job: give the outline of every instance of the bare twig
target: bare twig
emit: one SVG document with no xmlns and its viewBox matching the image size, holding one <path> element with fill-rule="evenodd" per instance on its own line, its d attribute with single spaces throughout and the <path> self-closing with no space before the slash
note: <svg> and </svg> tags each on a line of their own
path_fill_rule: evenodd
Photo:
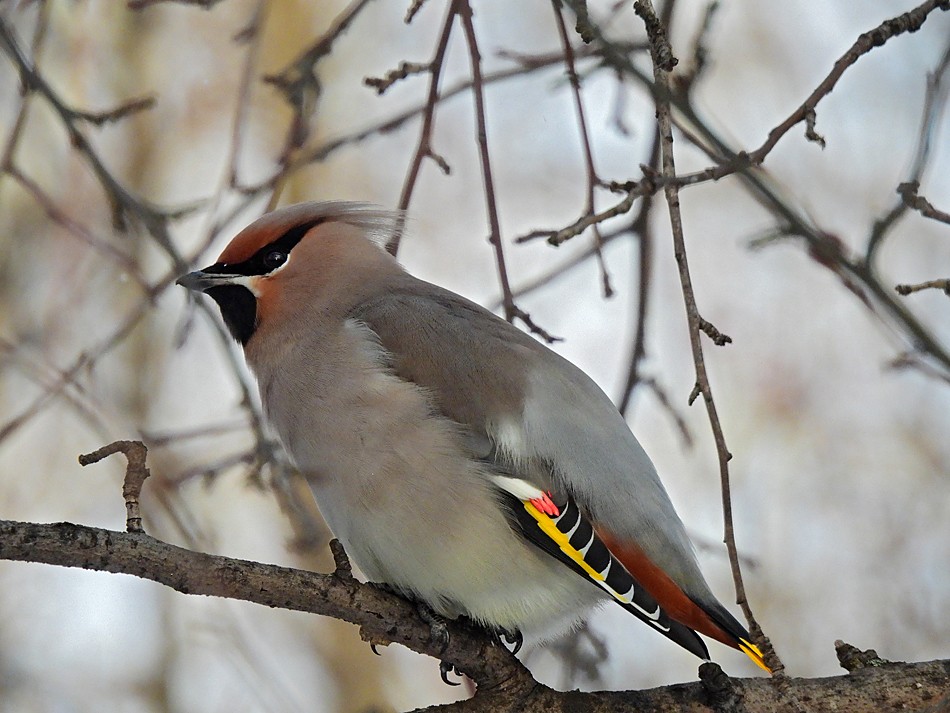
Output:
<svg viewBox="0 0 950 713">
<path fill-rule="evenodd" d="M 950 297 L 950 279 L 938 279 L 916 284 L 899 284 L 894 288 L 899 294 L 904 296 L 927 289 L 938 289 L 943 291 Z"/>
<path fill-rule="evenodd" d="M 565 67 L 574 101 L 579 131 L 584 155 L 586 174 L 586 198 L 585 215 L 593 215 L 595 211 L 595 189 L 602 184 L 596 170 L 581 90 L 580 80 L 576 70 L 574 54 L 563 17 L 561 0 L 552 0 L 556 23 L 564 55 Z M 600 271 L 604 296 L 609 298 L 614 294 L 602 251 L 603 239 L 598 224 L 593 224 L 592 229 L 594 240 L 594 250 Z"/>
<path fill-rule="evenodd" d="M 334 575 L 344 580 L 353 580 L 352 567 L 349 559 L 341 542 L 337 538 L 330 539 L 329 546 L 334 560 L 335 566 Z"/>
<path fill-rule="evenodd" d="M 80 455 L 78 460 L 81 465 L 86 466 L 97 462 L 110 455 L 120 452 L 126 456 L 128 462 L 122 490 L 127 513 L 127 532 L 134 533 L 143 532 L 139 500 L 145 479 L 149 477 L 150 473 L 146 463 L 147 447 L 140 441 L 117 441 L 102 447 L 91 453 Z"/>
<path fill-rule="evenodd" d="M 636 309 L 636 324 L 630 349 L 630 358 L 623 389 L 618 407 L 621 412 L 626 415 L 631 407 L 634 391 L 641 380 L 640 367 L 646 355 L 646 328 L 652 279 L 654 238 L 650 220 L 651 213 L 654 202 L 654 194 L 644 195 L 638 212 L 629 229 L 638 236 L 638 281 Z M 660 159 L 660 137 L 658 132 L 654 132 L 648 165 L 652 174 L 658 171 Z"/>
<path fill-rule="evenodd" d="M 706 43 L 711 29 L 714 17 L 720 6 L 719 0 L 711 0 L 705 7 L 702 22 L 694 38 L 688 67 L 685 69 L 681 67 L 677 75 L 671 79 L 677 83 L 677 91 L 681 93 L 687 92 L 698 80 L 702 75 L 707 65 L 708 55 L 708 48 Z M 672 3 L 667 2 L 663 7 L 664 11 L 672 7 Z M 662 17 L 664 26 L 668 26 L 668 21 Z"/>
<path fill-rule="evenodd" d="M 664 388 L 652 377 L 645 377 L 640 379 L 640 382 L 652 392 L 660 404 L 671 417 L 679 432 L 685 448 L 689 449 L 693 447 L 694 441 L 692 434 L 683 416 L 671 402 Z"/>
<path fill-rule="evenodd" d="M 662 176 L 656 179 L 658 186 L 672 182 L 681 187 L 737 173 L 752 196 L 779 220 L 781 233 L 802 238 L 810 251 L 819 252 L 827 241 L 827 232 L 820 229 L 784 196 L 764 170 L 757 165 L 794 122 L 797 112 L 770 133 L 767 142 L 754 152 L 737 151 L 712 130 L 692 106 L 687 94 L 672 94 L 663 92 L 682 117 L 671 116 L 679 129 L 717 164 L 700 172 L 673 177 Z M 882 283 L 869 263 L 842 253 L 838 262 L 821 264 L 832 269 L 850 291 L 860 296 L 865 305 L 872 306 L 872 314 L 886 323 L 895 325 L 918 349 L 927 354 L 945 370 L 950 372 L 950 352 L 905 306 L 895 299 L 889 287 Z M 649 77 L 622 51 L 614 47 L 597 27 L 593 26 L 605 63 L 618 72 L 635 78 L 657 97 L 661 94 L 653 78 Z M 943 2 L 926 2 L 910 12 L 882 23 L 875 29 L 862 35 L 885 41 L 899 34 L 901 30 L 922 23 L 933 11 L 950 9 L 950 4 Z M 819 89 L 814 91 L 800 109 L 818 101 L 829 93 L 842 72 L 873 46 L 864 49 L 864 42 L 859 40 L 836 64 L 836 68 Z M 572 6 L 574 0 L 564 0 Z"/>
<path fill-rule="evenodd" d="M 439 102 L 439 84 L 441 79 L 443 62 L 454 24 L 456 9 L 455 2 L 450 2 L 447 8 L 441 32 L 433 58 L 428 66 L 430 77 L 428 93 L 423 109 L 423 121 L 416 150 L 404 180 L 398 206 L 401 216 L 408 209 L 419 174 L 423 159 L 433 156 L 431 138 L 435 109 Z M 401 218 L 386 246 L 387 250 L 393 255 L 397 254 L 404 229 L 403 219 Z"/>
<path fill-rule="evenodd" d="M 121 274 L 132 280 L 147 294 L 151 292 L 151 287 L 132 258 L 112 244 L 96 236 L 88 229 L 66 214 L 44 190 L 32 179 L 21 171 L 15 164 L 4 165 L 3 170 L 29 194 L 43 210 L 50 220 L 64 229 L 66 233 L 78 239 L 115 264 Z"/>
<path fill-rule="evenodd" d="M 323 161 L 342 149 L 356 145 L 373 136 L 391 133 L 416 117 L 425 115 L 431 105 L 428 97 L 425 102 L 360 130 L 328 141 L 311 148 L 302 149 L 287 170 L 289 175 L 314 163 Z M 538 72 L 563 63 L 563 53 L 555 52 L 533 55 L 518 55 L 508 52 L 500 52 L 500 56 L 511 58 L 518 66 L 484 74 L 482 79 L 485 86 Z M 435 103 L 439 105 L 472 89 L 472 80 L 460 81 L 439 93 Z M 262 182 L 242 189 L 245 194 L 252 197 L 270 189 L 271 179 Z M 576 60 L 589 61 L 596 58 L 592 47 L 574 48 Z M 643 48 L 639 45 L 622 45 L 633 50 Z"/>
<path fill-rule="evenodd" d="M 504 315 L 509 322 L 519 319 L 533 332 L 549 342 L 554 341 L 554 337 L 538 326 L 529 315 L 514 303 L 506 266 L 490 158 L 489 154 L 484 99 L 484 86 L 481 68 L 481 58 L 472 17 L 473 13 L 469 0 L 455 0 L 454 6 L 461 22 L 469 50 L 476 123 L 476 139 L 483 180 L 487 214 L 490 232 L 489 240 L 494 250 L 502 296 Z"/>
<path fill-rule="evenodd" d="M 815 132 L 815 110 L 820 101 L 831 93 L 846 70 L 857 62 L 862 56 L 883 45 L 891 39 L 902 34 L 917 31 L 935 10 L 950 11 L 950 4 L 945 0 L 928 0 L 912 10 L 885 21 L 871 30 L 861 34 L 849 49 L 837 60 L 829 73 L 803 103 L 785 120 L 770 131 L 767 140 L 757 149 L 749 153 L 748 157 L 752 164 L 759 164 L 785 134 L 794 126 L 802 121 L 806 121 L 806 137 L 823 145 L 823 141 Z"/>
<path fill-rule="evenodd" d="M 690 343 L 696 372 L 696 385 L 693 393 L 702 395 L 717 448 L 721 483 L 724 524 L 724 539 L 729 555 L 738 603 L 748 621 L 752 635 L 762 647 L 766 661 L 775 674 L 781 672 L 784 667 L 753 616 L 744 588 L 734 532 L 730 487 L 729 461 L 732 457 L 727 447 L 706 369 L 701 338 L 701 331 L 709 333 L 711 325 L 699 314 L 689 268 L 679 201 L 679 187 L 668 182 L 664 187 L 670 218 L 674 248 L 689 326 Z M 676 64 L 666 36 L 666 32 L 655 13 L 651 0 L 638 0 L 634 5 L 635 12 L 644 20 L 650 40 L 655 82 L 659 90 L 655 93 L 660 140 L 662 174 L 668 178 L 675 177 L 671 109 L 667 98 L 670 88 L 669 70 Z"/>
<path fill-rule="evenodd" d="M 581 234 L 588 228 L 630 211 L 637 198 L 654 193 L 656 188 L 651 181 L 642 181 L 634 184 L 626 192 L 626 196 L 619 202 L 610 208 L 598 213 L 584 215 L 568 226 L 559 230 L 536 230 L 515 239 L 515 243 L 522 243 L 544 237 L 551 246 L 558 246 L 570 239 Z"/>
<path fill-rule="evenodd" d="M 376 77 L 367 77 L 362 81 L 365 85 L 374 89 L 378 95 L 382 95 L 394 84 L 410 76 L 430 71 L 431 67 L 431 63 L 416 63 L 404 61 L 399 64 L 397 68 L 386 73 L 384 77 L 380 78 Z"/>
<path fill-rule="evenodd" d="M 672 179 L 681 187 L 711 180 L 717 180 L 737 172 L 748 178 L 748 168 L 760 165 L 783 136 L 797 124 L 808 121 L 821 101 L 831 93 L 846 70 L 856 63 L 861 57 L 899 35 L 918 30 L 933 12 L 950 10 L 948 0 L 928 0 L 910 11 L 887 20 L 861 35 L 837 61 L 827 76 L 795 111 L 770 131 L 764 143 L 754 150 L 732 151 L 709 130 L 705 123 L 701 121 L 690 104 L 688 94 L 666 90 L 668 101 L 702 134 L 703 138 L 713 143 L 713 148 L 699 147 L 715 153 L 716 165 L 698 172 L 679 175 Z M 654 94 L 662 90 L 638 67 L 631 62 L 627 54 L 606 38 L 598 27 L 591 23 L 589 29 L 595 36 L 605 63 L 621 73 L 635 77 Z M 577 0 L 564 0 L 577 12 Z M 814 132 L 813 122 L 810 130 Z"/>
<path fill-rule="evenodd" d="M 248 112 L 250 108 L 252 81 L 258 63 L 268 0 L 258 0 L 249 21 L 235 39 L 248 47 L 239 81 L 227 160 L 226 183 L 220 187 L 208 211 L 209 215 L 215 215 L 222 200 L 225 185 L 229 188 L 239 188 L 241 184 L 238 174 L 238 161 L 246 128 Z M 211 242 L 214 236 L 213 232 L 207 239 L 207 245 Z"/>
<path fill-rule="evenodd" d="M 404 21 L 406 24 L 410 24 L 416 15 L 422 8 L 425 3 L 425 0 L 412 0 L 404 17 Z"/>
<path fill-rule="evenodd" d="M 887 366 L 893 370 L 913 369 L 931 378 L 944 383 L 950 386 L 950 375 L 936 368 L 929 362 L 920 356 L 922 355 L 916 352 L 906 352 L 899 355 L 890 361 Z"/>
<path fill-rule="evenodd" d="M 66 105 L 20 48 L 10 28 L 0 19 L 0 48 L 17 67 L 23 85 L 26 90 L 40 94 L 53 109 L 69 136 L 70 141 L 75 150 L 86 160 L 111 203 L 114 223 L 117 229 L 127 230 L 129 217 L 139 221 L 171 260 L 178 271 L 183 272 L 187 266 L 171 239 L 168 228 L 168 220 L 186 215 L 192 208 L 175 211 L 162 210 L 150 204 L 127 189 L 112 175 L 83 133 L 78 129 L 77 124 L 87 118 L 87 113 L 74 109 Z"/>
<path fill-rule="evenodd" d="M 925 198 L 918 195 L 919 183 L 916 181 L 902 184 L 898 187 L 898 192 L 901 196 L 903 203 L 917 211 L 924 216 L 943 223 L 950 224 L 950 213 L 940 210 L 935 207 Z"/>
<path fill-rule="evenodd" d="M 293 117 L 289 126 L 283 149 L 278 160 L 278 171 L 266 182 L 272 193 L 268 208 L 275 208 L 283 184 L 288 176 L 298 150 L 305 144 L 310 134 L 310 126 L 322 92 L 322 85 L 316 72 L 316 65 L 331 52 L 335 43 L 347 30 L 371 0 L 355 0 L 335 18 L 329 29 L 279 73 L 266 76 L 264 80 L 279 89 L 292 109 Z"/>
<path fill-rule="evenodd" d="M 723 346 L 732 342 L 732 338 L 723 333 L 711 323 L 701 317 L 700 316 L 699 329 L 704 333 L 718 346 Z"/>
<path fill-rule="evenodd" d="M 915 155 L 909 178 L 897 187 L 900 198 L 886 215 L 874 223 L 866 248 L 865 261 L 871 263 L 889 231 L 906 212 L 908 208 L 918 210 L 927 215 L 925 210 L 933 207 L 924 199 L 918 198 L 916 194 L 929 159 L 935 130 L 940 124 L 940 118 L 945 108 L 950 84 L 946 81 L 947 71 L 950 66 L 950 42 L 937 68 L 927 77 L 925 99 Z M 949 215 L 945 222 L 950 222 Z"/>
<path fill-rule="evenodd" d="M 97 112 L 72 110 L 75 119 L 99 126 L 115 122 L 142 111 L 148 110 L 154 107 L 156 100 L 154 96 L 149 96 L 130 100 L 113 109 Z"/>
<path fill-rule="evenodd" d="M 861 650 L 840 640 L 834 642 L 837 657 L 840 665 L 847 671 L 852 673 L 863 668 L 883 666 L 891 662 L 880 657 L 874 649 Z"/>
<path fill-rule="evenodd" d="M 80 417 L 85 425 L 103 439 L 108 437 L 108 428 L 101 414 L 102 408 L 93 394 L 79 384 L 74 375 L 64 379 L 61 371 L 42 354 L 38 354 L 23 345 L 0 338 L 0 352 L 5 356 L 4 363 L 14 365 L 31 381 L 45 390 L 33 408 L 3 427 L 3 439 L 9 438 L 19 427 L 26 424 L 32 416 L 36 415 L 52 402 L 53 398 L 62 398 Z"/>
<path fill-rule="evenodd" d="M 79 373 L 83 371 L 92 361 L 87 354 L 81 354 L 72 365 L 61 371 L 59 378 L 51 384 L 25 408 L 18 414 L 9 420 L 0 427 L 0 444 L 42 411 L 44 407 L 54 399 L 74 381 Z"/>
</svg>

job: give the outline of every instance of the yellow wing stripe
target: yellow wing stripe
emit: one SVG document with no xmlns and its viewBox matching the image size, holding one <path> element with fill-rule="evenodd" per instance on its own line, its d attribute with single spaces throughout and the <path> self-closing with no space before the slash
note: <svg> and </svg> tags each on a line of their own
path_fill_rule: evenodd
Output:
<svg viewBox="0 0 950 713">
<path fill-rule="evenodd" d="M 524 506 L 526 510 L 537 522 L 542 531 L 559 546 L 561 550 L 580 566 L 589 577 L 599 583 L 605 582 L 605 578 L 602 574 L 591 568 L 579 551 L 571 545 L 566 535 L 560 531 L 549 517 L 541 512 L 529 501 L 525 501 Z M 622 603 L 629 603 L 609 587 L 603 587 Z"/>
<path fill-rule="evenodd" d="M 740 638 L 739 641 L 739 648 L 744 653 L 757 665 L 765 671 L 770 674 L 772 673 L 771 669 L 765 664 L 762 653 L 756 645 L 744 639 Z"/>
<path fill-rule="evenodd" d="M 568 536 L 558 529 L 552 519 L 540 511 L 529 501 L 522 501 L 525 509 L 537 523 L 542 531 L 593 580 L 620 602 L 626 604 L 631 603 L 606 584 L 604 575 L 596 571 L 586 562 L 582 553 L 570 544 Z M 771 674 L 771 670 L 765 663 L 761 652 L 756 645 L 740 637 L 738 647 L 744 653 L 757 665 L 765 671 Z"/>
</svg>

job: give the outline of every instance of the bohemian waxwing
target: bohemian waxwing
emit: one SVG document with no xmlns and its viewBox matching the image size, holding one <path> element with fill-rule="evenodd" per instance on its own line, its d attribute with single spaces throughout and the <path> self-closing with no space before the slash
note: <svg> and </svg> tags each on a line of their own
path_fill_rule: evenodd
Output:
<svg viewBox="0 0 950 713">
<path fill-rule="evenodd" d="M 495 630 L 547 639 L 585 616 L 596 605 L 612 599 L 653 628 L 705 660 L 709 654 L 698 632 L 743 651 L 768 671 L 745 629 L 714 597 L 700 571 L 686 533 L 649 458 L 609 398 L 582 371 L 528 335 L 468 299 L 409 275 L 382 246 L 395 224 L 395 214 L 359 203 L 304 203 L 267 214 L 236 235 L 214 265 L 179 278 L 180 285 L 212 296 L 257 378 L 264 409 L 290 456 L 307 480 L 331 530 L 369 580 L 387 583 L 446 617 L 467 616 Z"/>
</svg>

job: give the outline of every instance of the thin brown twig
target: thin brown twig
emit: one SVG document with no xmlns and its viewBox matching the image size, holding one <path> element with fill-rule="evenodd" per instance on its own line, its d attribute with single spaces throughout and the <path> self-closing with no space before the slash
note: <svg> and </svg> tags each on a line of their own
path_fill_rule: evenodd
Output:
<svg viewBox="0 0 950 713">
<path fill-rule="evenodd" d="M 435 109 L 439 103 L 439 84 L 441 79 L 443 63 L 452 31 L 457 10 L 454 1 L 448 5 L 436 49 L 428 68 L 430 75 L 429 87 L 426 101 L 422 108 L 423 120 L 418 143 L 403 184 L 398 205 L 402 217 L 409 206 L 418 178 L 423 160 L 434 153 L 431 144 L 432 128 L 434 124 Z M 404 230 L 404 218 L 401 217 L 385 248 L 395 257 L 397 253 Z"/>
<path fill-rule="evenodd" d="M 269 3 L 265 0 L 258 0 L 249 20 L 242 30 L 237 33 L 235 41 L 247 44 L 247 52 L 240 76 L 226 160 L 226 168 L 207 207 L 208 223 L 203 230 L 205 236 L 189 258 L 189 264 L 204 253 L 217 239 L 225 227 L 248 207 L 257 196 L 257 192 L 250 194 L 242 187 L 238 171 L 238 165 L 251 104 L 252 82 L 258 62 L 263 35 L 263 28 Z M 227 219 L 221 219 L 218 214 L 229 190 L 235 190 L 244 195 L 244 201 L 239 202 Z"/>
<path fill-rule="evenodd" d="M 203 426 L 179 431 L 152 431 L 144 429 L 139 429 L 139 434 L 142 440 L 147 443 L 150 447 L 155 448 L 193 439 L 219 436 L 234 433 L 244 429 L 247 425 L 243 418 L 216 424 L 207 424 Z"/>
<path fill-rule="evenodd" d="M 678 175 L 673 179 L 680 187 L 722 178 L 735 173 L 744 173 L 751 167 L 758 166 L 790 129 L 812 116 L 820 102 L 832 92 L 843 74 L 863 56 L 897 36 L 918 30 L 933 12 L 950 10 L 948 0 L 928 0 L 904 14 L 886 20 L 867 32 L 861 34 L 848 50 L 836 61 L 831 71 L 796 110 L 771 130 L 763 144 L 753 150 L 728 151 L 722 141 L 715 142 L 720 149 L 716 165 L 700 171 Z M 596 25 L 592 24 L 590 28 L 599 44 L 604 63 L 623 73 L 636 77 L 652 92 L 656 93 L 659 89 L 644 72 L 630 61 L 628 56 L 607 39 Z M 705 123 L 699 120 L 689 102 L 687 93 L 670 92 L 667 100 L 701 131 L 705 138 L 713 138 Z M 576 11 L 576 0 L 564 0 Z"/>
<path fill-rule="evenodd" d="M 595 189 L 603 183 L 598 176 L 595 165 L 579 78 L 576 68 L 573 50 L 564 20 L 561 0 L 551 0 L 564 57 L 565 68 L 573 98 L 586 169 L 586 200 L 585 213 L 591 216 L 595 211 Z M 614 294 L 603 253 L 603 238 L 598 224 L 593 224 L 592 229 L 594 240 L 594 250 L 601 276 L 603 295 L 608 298 Z"/>
<path fill-rule="evenodd" d="M 348 29 L 371 0 L 353 0 L 334 20 L 329 29 L 280 72 L 265 76 L 264 81 L 278 88 L 283 94 L 293 113 L 283 148 L 278 159 L 278 169 L 267 183 L 271 193 L 268 210 L 275 208 L 284 183 L 288 177 L 297 154 L 309 138 L 311 131 L 310 127 L 322 93 L 322 85 L 316 71 L 317 64 L 332 52 L 333 46 Z"/>
<path fill-rule="evenodd" d="M 181 217 L 194 208 L 188 208 L 175 211 L 164 211 L 150 204 L 123 186 L 112 174 L 77 125 L 84 118 L 84 112 L 68 107 L 21 49 L 11 29 L 0 18 L 0 48 L 17 68 L 24 90 L 40 94 L 52 108 L 67 132 L 72 146 L 86 161 L 109 200 L 116 228 L 125 231 L 128 227 L 128 218 L 133 217 L 142 225 L 166 254 L 179 272 L 184 271 L 187 266 L 171 240 L 167 223 L 171 219 Z"/>
<path fill-rule="evenodd" d="M 908 209 L 918 209 L 913 203 L 921 178 L 928 164 L 933 142 L 933 135 L 945 108 L 950 84 L 945 81 L 950 63 L 950 42 L 936 68 L 927 78 L 924 104 L 913 164 L 908 179 L 898 186 L 899 199 L 887 214 L 875 222 L 868 240 L 865 252 L 865 262 L 872 262 L 879 248 L 891 229 Z"/>
<path fill-rule="evenodd" d="M 308 166 L 325 160 L 340 150 L 360 143 L 371 137 L 391 133 L 418 116 L 423 116 L 430 105 L 428 99 L 421 104 L 355 132 L 329 140 L 313 147 L 302 149 L 286 171 L 291 174 Z M 561 64 L 564 59 L 560 51 L 535 55 L 518 55 L 508 52 L 500 52 L 499 56 L 510 57 L 519 66 L 483 74 L 483 84 L 487 85 L 525 76 Z M 436 105 L 440 105 L 448 100 L 472 90 L 472 80 L 460 81 L 439 93 Z M 269 189 L 274 181 L 272 177 L 261 182 L 241 188 L 242 193 L 252 198 Z M 575 55 L 578 60 L 590 61 L 596 59 L 592 47 L 575 48 Z M 631 49 L 642 49 L 641 45 L 630 45 Z"/>
<path fill-rule="evenodd" d="M 409 77 L 418 74 L 430 71 L 431 67 L 431 63 L 422 63 L 402 61 L 397 68 L 389 71 L 382 77 L 365 77 L 363 81 L 364 85 L 374 89 L 378 95 L 382 95 L 391 87 L 396 83 Z"/>
<path fill-rule="evenodd" d="M 14 165 L 14 156 L 26 123 L 31 94 L 25 90 L 18 93 L 16 115 L 0 159 L 0 170 L 6 171 Z M 36 23 L 30 45 L 30 55 L 35 58 L 41 55 L 46 39 L 49 26 L 50 8 L 50 3 L 40 3 Z"/>
<path fill-rule="evenodd" d="M 519 318 L 531 331 L 550 343 L 557 339 L 547 332 L 534 322 L 530 315 L 515 304 L 512 294 L 505 261 L 504 250 L 496 202 L 496 197 L 488 144 L 483 81 L 481 69 L 481 56 L 478 46 L 473 20 L 473 13 L 469 0 L 455 0 L 454 6 L 461 22 L 469 50 L 476 124 L 476 139 L 482 172 L 487 213 L 490 232 L 489 240 L 494 250 L 502 295 L 504 316 L 510 323 Z"/>
<path fill-rule="evenodd" d="M 700 315 L 690 274 L 679 197 L 679 188 L 673 183 L 667 183 L 664 188 L 670 218 L 674 249 L 689 327 L 690 342 L 696 374 L 696 383 L 693 393 L 702 395 L 716 446 L 719 464 L 724 522 L 724 540 L 729 556 L 738 603 L 746 617 L 753 637 L 760 644 L 767 663 L 774 673 L 780 673 L 784 667 L 753 615 L 745 592 L 734 531 L 730 487 L 729 461 L 732 456 L 728 449 L 706 369 L 701 334 L 709 323 Z M 658 90 L 655 94 L 660 141 L 662 174 L 668 178 L 676 175 L 674 158 L 671 109 L 668 97 L 671 88 L 669 72 L 676 62 L 666 36 L 666 30 L 655 13 L 651 0 L 637 0 L 634 5 L 635 12 L 644 20 L 650 41 L 655 83 Z"/>
<path fill-rule="evenodd" d="M 547 243 L 555 247 L 581 234 L 590 227 L 629 212 L 637 198 L 654 193 L 657 187 L 649 179 L 638 183 L 633 183 L 626 191 L 625 197 L 615 205 L 599 213 L 585 214 L 569 225 L 559 230 L 536 230 L 516 238 L 514 242 L 519 243 L 527 242 L 540 238 L 545 238 Z"/>
<path fill-rule="evenodd" d="M 707 43 L 714 17 L 720 6 L 719 0 L 711 0 L 705 7 L 702 21 L 693 40 L 688 67 L 680 69 L 672 79 L 676 83 L 678 92 L 687 92 L 699 79 L 706 68 L 709 53 Z M 672 8 L 674 3 L 670 1 L 663 6 L 664 17 L 660 17 L 664 26 L 670 26 L 666 14 L 667 8 Z"/>
<path fill-rule="evenodd" d="M 404 18 L 404 24 L 410 24 L 416 15 L 422 8 L 426 0 L 412 0 Z"/>
<path fill-rule="evenodd" d="M 752 196 L 781 222 L 780 229 L 785 235 L 801 237 L 812 252 L 821 250 L 827 235 L 786 198 L 762 168 L 753 164 L 750 152 L 736 150 L 712 130 L 692 106 L 688 94 L 668 94 L 668 100 L 680 113 L 672 117 L 678 128 L 717 164 L 700 172 L 673 177 L 657 177 L 659 186 L 671 182 L 681 187 L 736 173 Z M 872 314 L 886 324 L 894 324 L 915 347 L 929 356 L 950 373 L 950 353 L 891 292 L 890 287 L 882 283 L 868 262 L 841 254 L 837 263 L 820 263 L 834 271 L 852 293 L 855 285 L 863 286 L 866 293 L 861 295 L 863 304 L 874 307 Z M 660 92 L 653 78 L 648 76 L 630 60 L 626 53 L 614 47 L 598 27 L 592 26 L 605 65 L 620 73 L 635 78 L 656 97 Z M 883 42 L 900 34 L 900 29 L 908 26 L 905 16 L 920 24 L 936 9 L 950 9 L 950 3 L 926 2 L 909 13 L 885 21 L 863 36 L 872 36 Z M 836 64 L 837 69 L 846 61 L 851 65 L 862 55 L 849 51 Z M 777 141 L 777 128 L 770 133 L 769 150 Z M 818 93 L 816 89 L 807 101 L 816 101 Z M 763 159 L 764 155 L 760 150 L 756 158 Z M 564 0 L 572 5 L 574 0 Z"/>
<path fill-rule="evenodd" d="M 895 286 L 896 292 L 901 295 L 906 296 L 913 293 L 929 289 L 936 289 L 944 291 L 950 297 L 950 279 L 938 279 L 916 284 L 899 284 Z"/>
<path fill-rule="evenodd" d="M 56 397 L 71 384 L 80 372 L 93 362 L 86 354 L 81 354 L 70 366 L 60 372 L 59 378 L 47 388 L 25 408 L 17 415 L 7 421 L 0 429 L 0 445 L 21 427 L 40 413 L 47 404 Z"/>
<path fill-rule="evenodd" d="M 591 245 L 548 270 L 512 289 L 512 296 L 516 300 L 541 288 L 558 279 L 595 256 L 596 246 Z M 628 225 L 623 227 L 603 233 L 603 244 L 607 245 L 632 231 Z M 497 297 L 490 305 L 489 309 L 496 310 L 502 307 L 502 297 Z"/>
<path fill-rule="evenodd" d="M 641 383 L 652 392 L 661 406 L 671 417 L 682 439 L 685 449 L 691 449 L 694 444 L 694 439 L 685 418 L 673 404 L 662 385 L 653 377 L 648 376 L 640 378 Z"/>
<path fill-rule="evenodd" d="M 636 324 L 630 351 L 629 363 L 622 393 L 618 406 L 619 410 L 626 416 L 631 405 L 634 392 L 641 379 L 640 366 L 646 355 L 646 327 L 649 311 L 650 289 L 652 278 L 654 238 L 650 218 L 654 202 L 654 194 L 644 195 L 639 209 L 631 224 L 630 229 L 638 238 L 638 279 L 636 303 Z M 648 164 L 651 170 L 659 170 L 660 154 L 660 135 L 656 131 L 652 142 Z"/>
<path fill-rule="evenodd" d="M 85 466 L 96 463 L 110 455 L 121 452 L 127 457 L 127 467 L 122 492 L 125 503 L 127 515 L 126 522 L 127 532 L 134 533 L 144 533 L 139 499 L 144 482 L 150 475 L 146 462 L 147 454 L 147 447 L 140 441 L 130 441 L 124 440 L 115 442 L 102 447 L 91 453 L 80 455 L 78 459 L 81 465 Z"/>
<path fill-rule="evenodd" d="M 56 203 L 35 181 L 25 174 L 15 164 L 6 164 L 3 168 L 6 174 L 18 183 L 34 200 L 42 209 L 50 220 L 64 229 L 68 235 L 73 236 L 113 262 L 121 271 L 122 276 L 130 278 L 146 293 L 150 292 L 151 286 L 142 274 L 133 258 L 110 243 L 97 237 L 89 230 L 64 212 Z"/>
<path fill-rule="evenodd" d="M 21 344 L 15 344 L 0 337 L 0 352 L 6 356 L 5 362 L 11 363 L 21 371 L 25 377 L 46 391 L 55 392 L 54 396 L 63 398 L 82 420 L 83 424 L 99 436 L 107 437 L 108 429 L 100 412 L 102 407 L 91 394 L 73 379 L 61 386 L 56 385 L 63 376 L 59 369 L 49 362 L 43 354 L 32 353 Z M 14 426 L 12 430 L 4 436 L 7 437 L 20 426 Z M 28 419 L 24 419 L 20 425 L 25 424 Z"/>
<path fill-rule="evenodd" d="M 247 116 L 250 110 L 252 82 L 258 62 L 263 35 L 263 28 L 268 7 L 268 0 L 258 0 L 250 19 L 243 29 L 236 36 L 235 40 L 247 45 L 246 56 L 240 76 L 228 150 L 226 177 L 228 188 L 238 188 L 241 184 L 238 174 L 238 159 L 241 151 Z M 216 195 L 209 213 L 213 215 L 217 212 L 217 206 L 222 202 L 223 186 Z"/>
<path fill-rule="evenodd" d="M 119 106 L 112 109 L 95 112 L 86 110 L 80 110 L 72 109 L 73 115 L 75 119 L 97 126 L 102 126 L 109 123 L 114 123 L 134 114 L 151 109 L 156 105 L 156 99 L 153 95 L 129 100 Z"/>
<path fill-rule="evenodd" d="M 848 50 L 837 60 L 829 73 L 809 96 L 788 118 L 771 130 L 764 144 L 748 155 L 754 165 L 760 163 L 787 131 L 802 121 L 806 121 L 806 132 L 811 132 L 812 136 L 806 136 L 811 140 L 817 140 L 814 131 L 815 110 L 819 102 L 831 93 L 846 70 L 855 63 L 864 55 L 895 37 L 905 33 L 914 32 L 920 28 L 934 10 L 950 11 L 950 4 L 945 0 L 927 0 L 919 6 L 903 14 L 887 20 L 871 30 L 861 34 Z"/>
<path fill-rule="evenodd" d="M 918 195 L 919 183 L 916 181 L 913 182 L 900 184 L 898 190 L 904 204 L 912 208 L 925 217 L 944 223 L 950 224 L 950 213 L 938 209 L 934 206 L 925 198 Z"/>
<path fill-rule="evenodd" d="M 892 369 L 898 370 L 911 368 L 931 378 L 944 383 L 950 386 L 950 375 L 935 368 L 927 361 L 921 358 L 920 353 L 910 352 L 906 352 L 897 356 L 888 363 L 888 367 Z"/>
<path fill-rule="evenodd" d="M 70 365 L 60 371 L 60 377 L 16 416 L 6 422 L 0 430 L 0 443 L 38 414 L 46 404 L 71 385 L 84 370 L 97 362 L 102 356 L 111 351 L 128 337 L 140 323 L 146 313 L 151 309 L 154 297 L 173 283 L 179 273 L 173 270 L 156 283 L 149 292 L 114 330 L 94 348 L 80 352 Z"/>
</svg>

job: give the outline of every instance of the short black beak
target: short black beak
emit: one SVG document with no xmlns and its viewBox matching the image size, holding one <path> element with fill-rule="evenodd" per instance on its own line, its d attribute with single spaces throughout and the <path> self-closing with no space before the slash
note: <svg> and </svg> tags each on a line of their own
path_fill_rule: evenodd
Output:
<svg viewBox="0 0 950 713">
<path fill-rule="evenodd" d="M 240 275 L 216 273 L 203 270 L 198 270 L 179 277 L 175 283 L 191 290 L 199 292 L 204 292 L 212 287 L 230 284 Z"/>
</svg>

